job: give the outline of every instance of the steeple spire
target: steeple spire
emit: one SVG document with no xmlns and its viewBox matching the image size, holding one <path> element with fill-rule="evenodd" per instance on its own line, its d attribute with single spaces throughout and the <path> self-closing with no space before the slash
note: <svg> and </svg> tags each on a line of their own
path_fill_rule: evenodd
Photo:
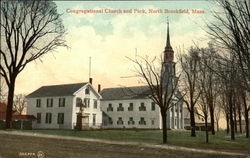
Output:
<svg viewBox="0 0 250 158">
<path fill-rule="evenodd" d="M 169 29 L 169 20 L 167 16 L 167 36 L 166 47 L 168 48 L 172 48 L 170 44 L 170 40 Z"/>
<path fill-rule="evenodd" d="M 164 53 L 164 62 L 173 62 L 174 56 L 174 52 L 171 46 L 170 41 L 169 26 L 169 20 L 167 17 L 167 39 L 165 48 Z"/>
</svg>

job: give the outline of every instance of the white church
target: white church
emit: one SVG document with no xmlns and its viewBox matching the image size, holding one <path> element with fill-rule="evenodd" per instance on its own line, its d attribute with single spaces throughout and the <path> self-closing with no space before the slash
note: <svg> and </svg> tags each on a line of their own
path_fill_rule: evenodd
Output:
<svg viewBox="0 0 250 158">
<path fill-rule="evenodd" d="M 92 85 L 92 78 L 90 82 L 82 83 L 58 85 L 44 86 L 36 90 L 27 96 L 28 102 L 27 114 L 36 116 L 37 119 L 32 124 L 33 129 L 75 129 L 77 122 L 77 114 L 81 110 L 80 103 L 83 102 L 85 106 L 84 106 L 82 111 L 84 118 L 82 125 L 87 128 L 129 128 L 152 129 L 162 129 L 162 121 L 159 107 L 149 98 L 150 92 L 149 87 L 145 86 L 109 88 L 104 89 L 100 92 L 100 85 L 97 92 Z M 178 100 L 177 98 L 182 98 L 180 93 L 177 89 L 172 101 L 173 107 L 167 111 L 167 128 L 172 129 L 184 129 L 183 106 L 183 101 Z M 176 79 L 174 56 L 174 52 L 170 44 L 169 27 L 168 25 L 166 46 L 164 52 L 163 70 L 168 70 Z"/>
</svg>

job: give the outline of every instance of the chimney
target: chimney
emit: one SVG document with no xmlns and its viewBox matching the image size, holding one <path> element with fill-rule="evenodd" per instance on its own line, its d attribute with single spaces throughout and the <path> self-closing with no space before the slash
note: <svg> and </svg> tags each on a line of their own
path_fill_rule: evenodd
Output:
<svg viewBox="0 0 250 158">
<path fill-rule="evenodd" d="M 102 85 L 98 84 L 98 94 L 101 90 L 101 86 Z"/>
<path fill-rule="evenodd" d="M 89 82 L 92 86 L 92 80 L 94 79 L 90 78 L 89 77 Z"/>
</svg>

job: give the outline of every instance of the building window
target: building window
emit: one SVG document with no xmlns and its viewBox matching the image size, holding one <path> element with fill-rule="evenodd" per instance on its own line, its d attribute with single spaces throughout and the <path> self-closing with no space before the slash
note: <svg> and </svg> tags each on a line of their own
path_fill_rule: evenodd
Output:
<svg viewBox="0 0 250 158">
<path fill-rule="evenodd" d="M 146 111 L 146 106 L 145 108 L 144 102 L 142 102 L 140 108 L 139 106 L 139 111 Z"/>
<path fill-rule="evenodd" d="M 82 99 L 78 97 L 76 99 L 76 107 L 80 107 L 82 102 Z"/>
<path fill-rule="evenodd" d="M 85 90 L 85 94 L 90 94 L 90 92 L 89 88 L 86 88 Z"/>
<path fill-rule="evenodd" d="M 52 120 L 52 113 L 46 113 L 46 118 L 45 123 L 47 124 L 51 124 Z"/>
<path fill-rule="evenodd" d="M 58 119 L 57 120 L 58 124 L 64 124 L 64 113 L 58 113 Z"/>
<path fill-rule="evenodd" d="M 113 111 L 113 108 L 111 102 L 108 106 L 107 111 Z"/>
<path fill-rule="evenodd" d="M 120 104 L 119 102 L 119 106 L 117 107 L 117 111 L 124 111 L 124 109 L 121 102 Z"/>
<path fill-rule="evenodd" d="M 151 104 L 151 110 L 154 111 L 155 111 L 155 103 L 153 101 Z"/>
<path fill-rule="evenodd" d="M 133 103 L 130 103 L 128 109 L 128 111 L 133 111 Z"/>
<path fill-rule="evenodd" d="M 155 124 L 155 120 L 153 118 L 151 121 L 151 125 L 154 125 Z"/>
<path fill-rule="evenodd" d="M 123 125 L 123 122 L 122 117 L 119 117 L 117 123 L 117 125 Z"/>
<path fill-rule="evenodd" d="M 145 122 L 144 117 L 141 117 L 139 123 L 139 125 L 146 125 L 146 120 Z"/>
<path fill-rule="evenodd" d="M 113 123 L 112 118 L 110 116 L 108 119 L 109 124 L 112 125 Z"/>
<path fill-rule="evenodd" d="M 90 106 L 90 99 L 88 98 L 84 98 L 84 103 L 87 108 L 91 107 Z"/>
<path fill-rule="evenodd" d="M 65 107 L 65 98 L 59 98 L 59 107 Z"/>
<path fill-rule="evenodd" d="M 41 113 L 37 113 L 37 124 L 40 124 L 41 122 Z"/>
<path fill-rule="evenodd" d="M 96 124 L 96 114 L 93 114 L 93 126 L 97 125 Z"/>
<path fill-rule="evenodd" d="M 96 99 L 94 99 L 94 108 L 97 109 L 97 103 L 98 103 Z"/>
<path fill-rule="evenodd" d="M 36 99 L 36 107 L 41 107 L 41 99 Z"/>
<path fill-rule="evenodd" d="M 47 98 L 47 107 L 53 107 L 53 99 L 51 98 Z"/>
<path fill-rule="evenodd" d="M 134 125 L 135 123 L 132 116 L 131 118 L 130 116 L 128 123 L 128 125 Z"/>
</svg>

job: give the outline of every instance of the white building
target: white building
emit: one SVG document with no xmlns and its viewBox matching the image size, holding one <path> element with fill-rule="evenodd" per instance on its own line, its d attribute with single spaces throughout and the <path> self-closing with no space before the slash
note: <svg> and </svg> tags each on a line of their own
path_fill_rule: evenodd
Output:
<svg viewBox="0 0 250 158">
<path fill-rule="evenodd" d="M 100 94 L 101 94 L 103 99 L 101 101 L 101 108 L 103 112 L 103 126 L 107 128 L 132 128 L 155 129 L 162 129 L 162 122 L 160 110 L 159 106 L 154 103 L 149 97 L 150 93 L 148 86 L 140 86 L 138 87 L 114 88 L 103 89 Z M 172 129 L 183 129 L 184 127 L 183 113 L 182 111 L 183 109 L 182 102 L 173 101 L 172 103 L 175 104 L 167 113 L 167 128 Z"/>
<path fill-rule="evenodd" d="M 74 129 L 75 125 L 76 125 L 77 115 L 80 109 L 80 103 L 79 105 L 80 100 L 83 100 L 86 106 L 84 109 L 84 113 L 87 117 L 87 126 L 95 128 L 101 126 L 102 122 L 102 112 L 100 108 L 100 101 L 101 97 L 98 92 L 95 91 L 91 84 L 87 83 L 79 83 L 75 84 L 70 84 L 58 85 L 44 86 L 38 89 L 27 96 L 28 102 L 28 107 L 27 112 L 28 114 L 36 116 L 37 120 L 33 122 L 32 128 L 36 128 L 51 129 Z"/>
</svg>

